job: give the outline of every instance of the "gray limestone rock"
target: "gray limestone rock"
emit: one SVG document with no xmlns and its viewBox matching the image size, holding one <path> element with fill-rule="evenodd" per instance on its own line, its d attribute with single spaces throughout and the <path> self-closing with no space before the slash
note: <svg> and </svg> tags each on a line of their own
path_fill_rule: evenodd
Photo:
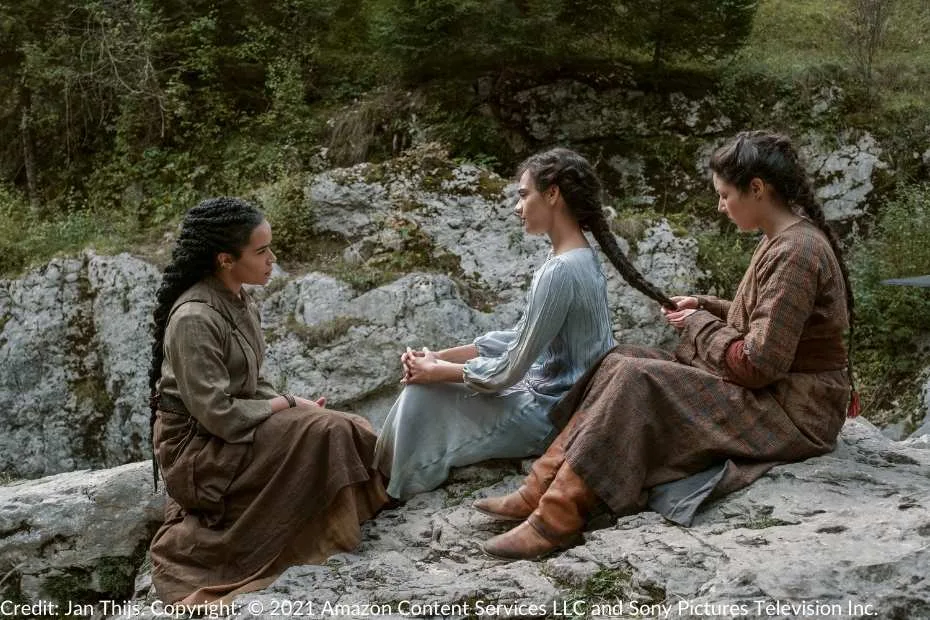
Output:
<svg viewBox="0 0 930 620">
<path fill-rule="evenodd" d="M 832 144 L 836 137 L 827 137 L 812 134 L 802 150 L 807 158 L 808 169 L 816 178 L 816 195 L 822 201 L 825 214 L 828 220 L 847 220 L 863 214 L 868 197 L 874 188 L 873 180 L 877 170 L 885 170 L 889 167 L 881 158 L 883 151 L 873 136 L 867 132 L 856 135 L 849 131 L 839 136 L 839 144 Z"/>
<path fill-rule="evenodd" d="M 539 562 L 500 563 L 481 554 L 479 542 L 508 529 L 470 508 L 475 497 L 509 492 L 518 485 L 525 467 L 505 462 L 458 469 L 445 487 L 413 498 L 402 507 L 384 512 L 365 526 L 363 544 L 353 553 L 334 556 L 325 565 L 291 567 L 267 590 L 238 597 L 221 615 L 241 619 L 271 617 L 285 606 L 301 606 L 300 615 L 311 618 L 331 617 L 338 611 L 356 618 L 401 618 L 418 611 L 424 616 L 451 618 L 477 617 L 491 609 L 514 617 L 584 615 L 613 617 L 703 618 L 921 618 L 930 617 L 930 585 L 925 568 L 930 556 L 930 485 L 927 480 L 930 450 L 889 441 L 867 421 L 848 420 L 833 454 L 778 467 L 748 488 L 724 498 L 700 512 L 692 528 L 682 528 L 648 512 L 602 523 L 602 529 L 586 532 L 584 544 Z M 155 617 L 150 609 L 141 617 Z"/>
<path fill-rule="evenodd" d="M 399 374 L 398 356 L 405 346 L 439 348 L 467 342 L 487 330 L 512 326 L 518 320 L 533 272 L 546 258 L 545 240 L 524 234 L 512 212 L 516 187 L 472 164 L 451 164 L 438 149 L 427 145 L 406 156 L 384 164 L 367 164 L 310 175 L 306 185 L 307 208 L 319 233 L 342 235 L 347 241 L 346 264 L 377 266 L 400 255 L 411 256 L 397 280 L 365 291 L 332 275 L 314 273 L 291 277 L 278 270 L 268 290 L 258 290 L 268 342 L 266 374 L 282 390 L 327 396 L 331 405 L 367 413 L 377 425 L 396 391 Z M 148 374 L 150 317 L 159 275 L 156 267 L 127 255 L 104 257 L 88 253 L 78 258 L 58 259 L 18 280 L 0 281 L 0 470 L 19 477 L 33 477 L 85 467 L 105 467 L 143 458 L 148 450 Z M 658 220 L 632 246 L 621 240 L 639 270 L 669 295 L 690 293 L 700 273 L 696 266 L 697 245 L 694 239 L 676 235 L 666 221 Z M 675 336 L 662 320 L 656 304 L 628 286 L 602 256 L 608 284 L 613 323 L 619 341 L 656 345 L 669 345 Z M 857 153 L 879 166 L 874 140 L 866 134 L 855 143 Z M 829 157 L 820 162 L 821 169 L 832 169 Z"/>
<path fill-rule="evenodd" d="M 136 574 L 143 562 L 150 539 L 163 519 L 164 494 L 153 492 L 151 462 L 146 461 L 104 470 L 70 472 L 37 480 L 23 481 L 0 487 L 0 600 L 50 601 L 62 604 L 95 603 L 102 599 L 123 600 L 133 597 Z"/>
<path fill-rule="evenodd" d="M 500 563 L 481 554 L 479 543 L 508 528 L 471 509 L 473 498 L 507 492 L 517 487 L 530 462 L 497 462 L 457 469 L 444 487 L 415 497 L 399 508 L 385 511 L 365 525 L 362 545 L 352 553 L 335 555 L 322 566 L 293 566 L 267 589 L 238 597 L 217 615 L 235 618 L 264 618 L 285 615 L 319 618 L 341 615 L 358 618 L 426 616 L 452 618 L 475 617 L 490 610 L 512 616 L 587 614 L 610 617 L 713 618 L 922 618 L 930 616 L 930 583 L 926 574 L 930 532 L 930 445 L 922 438 L 903 443 L 892 442 L 866 421 L 848 420 L 833 453 L 775 469 L 748 488 L 721 499 L 700 512 L 692 528 L 681 528 L 650 512 L 600 522 L 601 529 L 586 532 L 584 544 L 539 562 Z M 151 492 L 148 461 L 103 471 L 70 473 L 0 487 L 0 563 L 5 599 L 88 602 L 100 613 L 103 600 L 123 601 L 135 589 L 136 618 L 155 618 L 161 615 L 143 552 L 161 514 L 163 496 Z"/>
<path fill-rule="evenodd" d="M 884 436 L 895 441 L 899 441 L 903 439 L 907 436 L 907 428 L 908 424 L 905 420 L 901 420 L 892 424 L 882 427 L 881 431 Z"/>
<path fill-rule="evenodd" d="M 433 180 L 415 160 L 408 159 L 389 165 L 382 164 L 375 175 L 371 163 L 320 175 L 311 180 L 307 193 L 315 213 L 315 221 L 320 230 L 345 234 L 363 235 L 363 243 L 352 244 L 350 254 L 361 259 L 374 253 L 398 251 L 392 235 L 386 235 L 385 223 L 401 217 L 424 236 L 424 240 L 440 251 L 454 255 L 460 266 L 459 276 L 496 296 L 493 325 L 507 325 L 523 307 L 525 292 L 533 272 L 543 262 L 547 246 L 542 238 L 524 236 L 512 211 L 515 200 L 515 184 L 505 185 L 498 179 L 503 191 L 500 195 L 483 195 L 474 191 L 487 173 L 467 163 L 437 174 L 442 181 Z M 647 230 L 632 252 L 636 267 L 657 285 L 673 294 L 691 292 L 700 273 L 696 266 L 697 244 L 693 239 L 677 237 L 666 221 L 660 220 Z M 614 323 L 622 339 L 629 337 L 648 343 L 668 341 L 669 333 L 662 324 L 656 304 L 628 286 L 602 255 L 605 273 L 608 277 Z M 345 224 L 350 218 L 353 223 L 350 231 Z M 334 184 L 333 175 L 341 181 Z"/>
<path fill-rule="evenodd" d="M 127 256 L 101 257 L 89 252 L 81 257 L 55 260 L 19 280 L 0 282 L 0 462 L 0 471 L 31 477 L 81 468 L 116 465 L 141 458 L 148 433 L 147 385 L 149 336 L 148 319 L 153 304 L 157 276 L 155 267 Z"/>
<path fill-rule="evenodd" d="M 614 155 L 607 159 L 606 165 L 617 174 L 617 182 L 624 190 L 624 201 L 633 207 L 653 205 L 657 199 L 654 190 L 649 183 L 646 176 L 646 167 L 643 158 L 634 155 L 626 156 Z"/>
<path fill-rule="evenodd" d="M 627 617 L 794 618 L 803 616 L 849 618 L 865 616 L 913 618 L 930 616 L 930 584 L 924 567 L 930 558 L 930 488 L 926 476 L 930 452 L 890 442 L 866 421 L 847 421 L 835 453 L 777 468 L 749 488 L 723 499 L 701 513 L 692 528 L 681 528 L 650 512 L 621 518 L 607 528 L 587 533 L 585 544 L 541 562 L 498 563 L 482 555 L 477 544 L 505 528 L 470 508 L 473 497 L 513 490 L 520 479 L 506 465 L 460 469 L 445 488 L 416 497 L 401 508 L 383 513 L 366 527 L 366 537 L 358 552 L 334 557 L 324 566 L 293 567 L 263 593 L 239 597 L 236 618 L 263 617 L 254 610 L 269 610 L 283 601 L 313 601 L 319 618 L 325 605 L 381 604 L 398 618 L 413 605 L 469 604 L 473 616 L 478 604 L 522 605 L 526 616 L 531 604 L 546 610 L 581 610 L 580 600 L 590 614 L 597 604 L 606 616 Z M 446 613 L 444 617 L 465 617 L 468 613 Z"/>
<path fill-rule="evenodd" d="M 491 315 L 473 309 L 462 301 L 452 280 L 438 274 L 411 274 L 389 284 L 361 294 L 323 274 L 312 273 L 291 281 L 281 290 L 267 296 L 263 303 L 265 332 L 268 341 L 265 374 L 279 389 L 316 396 L 325 395 L 330 403 L 341 406 L 365 399 L 397 385 L 400 378 L 399 357 L 404 347 L 449 346 L 489 330 L 493 323 Z"/>
</svg>

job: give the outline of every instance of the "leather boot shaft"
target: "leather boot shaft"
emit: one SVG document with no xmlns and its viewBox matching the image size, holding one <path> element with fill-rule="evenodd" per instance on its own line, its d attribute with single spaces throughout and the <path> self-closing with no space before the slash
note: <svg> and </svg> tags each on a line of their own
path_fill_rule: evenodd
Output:
<svg viewBox="0 0 930 620">
<path fill-rule="evenodd" d="M 565 446 L 569 436 L 582 417 L 576 414 L 558 435 L 543 455 L 534 461 L 531 470 L 517 491 L 501 497 L 482 498 L 475 501 L 473 506 L 482 513 L 502 521 L 521 521 L 527 518 L 537 507 L 541 498 L 551 484 L 565 460 Z"/>
<path fill-rule="evenodd" d="M 559 469 L 555 478 L 541 499 L 536 509 L 527 520 L 541 535 L 557 545 L 562 545 L 576 538 L 583 529 L 588 516 L 598 503 L 598 497 L 566 461 Z"/>
<path fill-rule="evenodd" d="M 567 462 L 563 462 L 555 478 L 528 519 L 512 530 L 487 541 L 481 548 L 489 555 L 504 560 L 540 559 L 556 551 L 568 548 L 583 541 L 581 534 L 587 517 L 598 503 L 598 497 L 571 468 Z"/>
</svg>

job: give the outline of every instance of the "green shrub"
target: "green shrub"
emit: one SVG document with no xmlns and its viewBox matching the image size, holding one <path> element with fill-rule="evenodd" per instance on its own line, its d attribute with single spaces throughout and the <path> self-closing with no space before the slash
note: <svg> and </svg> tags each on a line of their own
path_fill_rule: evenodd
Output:
<svg viewBox="0 0 930 620">
<path fill-rule="evenodd" d="M 304 177 L 300 175 L 291 175 L 259 190 L 252 196 L 263 210 L 272 227 L 273 235 L 272 247 L 279 260 L 285 263 L 303 263 L 313 260 L 316 250 L 316 245 L 313 241 L 315 234 L 313 229 L 312 210 L 304 198 L 302 185 Z"/>
<path fill-rule="evenodd" d="M 698 290 L 703 293 L 714 295 L 728 299 L 732 298 L 748 266 L 754 250 L 758 242 L 758 237 L 738 232 L 732 224 L 721 222 L 717 229 L 698 233 L 698 267 L 704 272 L 698 283 Z"/>
<path fill-rule="evenodd" d="M 915 418 L 919 395 L 919 378 L 921 370 L 930 363 L 930 358 L 920 342 L 930 333 L 930 296 L 927 289 L 883 285 L 883 279 L 921 275 L 930 271 L 930 183 L 902 188 L 885 204 L 868 239 L 856 239 L 850 255 L 850 269 L 855 295 L 854 366 L 860 382 L 864 408 L 871 420 L 884 423 L 901 414 Z"/>
<path fill-rule="evenodd" d="M 73 210 L 51 220 L 45 219 L 38 213 L 30 209 L 25 197 L 0 184 L 0 217 L 6 224 L 0 228 L 0 277 L 12 277 L 22 272 L 30 266 L 62 253 L 76 253 L 102 234 L 101 226 L 91 214 Z"/>
</svg>

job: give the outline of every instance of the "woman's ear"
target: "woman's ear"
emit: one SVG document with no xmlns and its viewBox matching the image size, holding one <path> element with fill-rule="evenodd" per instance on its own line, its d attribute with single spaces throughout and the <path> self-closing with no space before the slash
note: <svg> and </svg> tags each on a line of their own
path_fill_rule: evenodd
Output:
<svg viewBox="0 0 930 620">
<path fill-rule="evenodd" d="M 546 197 L 551 205 L 556 204 L 561 194 L 558 185 L 553 184 L 547 189 L 545 193 Z"/>
<path fill-rule="evenodd" d="M 761 179 L 757 177 L 751 179 L 749 186 L 749 190 L 753 198 L 757 200 L 761 200 L 764 196 L 767 190 L 766 183 Z"/>
<path fill-rule="evenodd" d="M 217 269 L 228 269 L 232 268 L 234 262 L 234 258 L 231 253 L 222 252 L 217 255 L 216 259 Z"/>
</svg>

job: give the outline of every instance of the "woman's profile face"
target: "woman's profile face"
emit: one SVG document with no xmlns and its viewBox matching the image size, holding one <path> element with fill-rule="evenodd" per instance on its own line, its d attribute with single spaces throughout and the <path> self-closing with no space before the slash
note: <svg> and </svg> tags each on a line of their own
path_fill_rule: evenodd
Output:
<svg viewBox="0 0 930 620">
<path fill-rule="evenodd" d="M 713 184 L 718 196 L 718 211 L 725 213 L 734 224 L 742 231 L 751 231 L 758 228 L 758 209 L 749 192 L 741 192 L 738 187 L 725 181 L 714 172 L 713 177 Z"/>
<path fill-rule="evenodd" d="M 521 218 L 525 232 L 532 234 L 544 234 L 549 232 L 553 223 L 553 206 L 547 198 L 545 192 L 540 192 L 536 187 L 535 180 L 528 169 L 521 176 L 518 190 L 519 200 L 513 211 Z"/>
<path fill-rule="evenodd" d="M 262 285 L 266 284 L 270 278 L 272 271 L 272 265 L 276 262 L 276 258 L 270 247 L 272 237 L 270 224 L 264 219 L 252 232 L 248 244 L 242 249 L 238 258 L 234 258 L 229 269 L 229 275 L 237 282 L 241 284 Z"/>
</svg>

